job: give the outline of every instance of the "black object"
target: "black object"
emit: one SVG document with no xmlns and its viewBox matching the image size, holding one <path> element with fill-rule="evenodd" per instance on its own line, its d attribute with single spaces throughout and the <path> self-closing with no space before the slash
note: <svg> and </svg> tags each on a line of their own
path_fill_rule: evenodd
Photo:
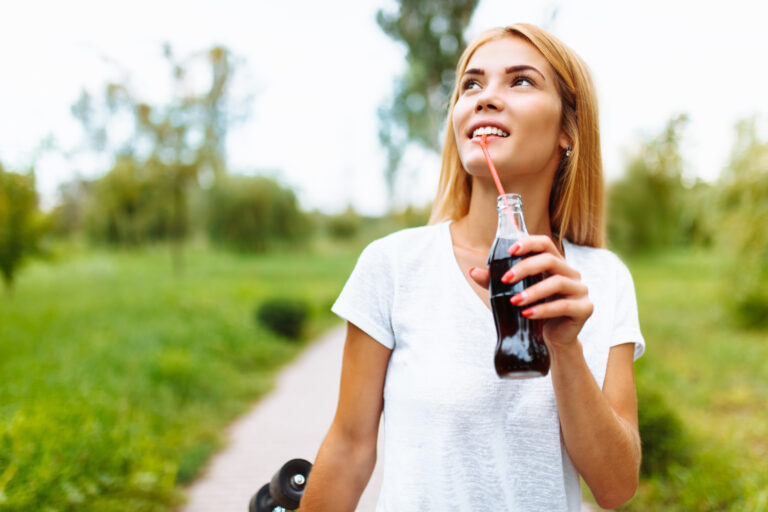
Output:
<svg viewBox="0 0 768 512">
<path fill-rule="evenodd" d="M 295 510 L 299 505 L 312 465 L 309 461 L 302 459 L 292 459 L 284 464 L 272 478 L 270 482 L 261 487 L 257 493 L 252 497 L 249 503 L 249 512 L 279 512 L 274 509 L 283 510 Z"/>
</svg>

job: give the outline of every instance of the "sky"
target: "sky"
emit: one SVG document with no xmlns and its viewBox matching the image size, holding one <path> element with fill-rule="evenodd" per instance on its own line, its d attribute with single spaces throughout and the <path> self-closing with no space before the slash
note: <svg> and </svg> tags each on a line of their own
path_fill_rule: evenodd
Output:
<svg viewBox="0 0 768 512">
<path fill-rule="evenodd" d="M 109 168 L 108 156 L 80 154 L 63 156 L 83 144 L 83 132 L 69 111 L 83 89 L 98 94 L 106 82 L 127 76 L 140 97 L 150 102 L 161 102 L 169 96 L 168 68 L 162 57 L 162 44 L 169 41 L 179 56 L 203 51 L 215 44 L 223 44 L 241 59 L 232 93 L 253 96 L 248 120 L 231 129 L 228 141 L 228 161 L 233 172 L 272 175 L 296 190 L 302 207 L 336 213 L 351 205 L 365 214 L 383 214 L 388 202 L 382 172 L 386 155 L 378 145 L 376 108 L 391 96 L 394 78 L 404 69 L 405 49 L 384 35 L 374 21 L 377 9 L 395 10 L 395 0 L 341 0 L 280 2 L 257 0 L 134 0 L 130 2 L 32 0 L 5 4 L 0 21 L 0 160 L 7 169 L 22 171 L 33 164 L 44 206 L 55 204 L 58 185 L 77 176 L 94 179 Z M 659 132 L 673 115 L 687 113 L 690 119 L 682 145 L 687 177 L 713 180 L 727 163 L 736 120 L 755 115 L 768 120 L 768 67 L 763 65 L 768 47 L 768 3 L 760 0 L 719 2 L 653 0 L 631 1 L 583 0 L 576 2 L 481 0 L 466 34 L 469 41 L 486 28 L 522 21 L 543 25 L 579 53 L 591 68 L 598 92 L 604 166 L 608 180 L 620 177 L 629 154 L 645 139 Z M 407 152 L 399 185 L 400 204 L 426 205 L 434 196 L 439 170 L 439 156 L 414 147 Z M 42 141 L 51 134 L 63 151 L 39 151 Z"/>
</svg>

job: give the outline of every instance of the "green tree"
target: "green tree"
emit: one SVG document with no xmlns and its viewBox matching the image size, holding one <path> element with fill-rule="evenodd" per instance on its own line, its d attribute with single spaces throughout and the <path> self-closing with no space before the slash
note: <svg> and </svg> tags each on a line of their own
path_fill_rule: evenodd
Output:
<svg viewBox="0 0 768 512">
<path fill-rule="evenodd" d="M 391 14 L 379 9 L 376 19 L 382 30 L 394 40 L 405 45 L 407 66 L 405 72 L 395 80 L 393 99 L 378 109 L 380 142 L 387 152 L 385 175 L 391 202 L 393 202 L 397 171 L 407 144 L 412 141 L 430 150 L 438 151 L 440 147 L 439 135 L 447 110 L 447 103 L 454 84 L 456 63 L 466 44 L 463 34 L 477 5 L 479 0 L 452 0 L 448 1 L 422 0 L 398 0 L 398 11 Z"/>
<path fill-rule="evenodd" d="M 756 118 L 739 121 L 736 127 L 736 140 L 733 147 L 729 164 L 724 170 L 719 181 L 719 202 L 721 217 L 717 237 L 727 259 L 724 276 L 728 302 L 737 318 L 747 325 L 755 327 L 768 327 L 768 141 L 761 141 L 757 135 Z"/>
<path fill-rule="evenodd" d="M 680 115 L 671 119 L 660 134 L 645 141 L 637 153 L 629 160 L 624 177 L 608 186 L 608 200 L 610 213 L 608 217 L 608 234 L 611 245 L 622 253 L 636 253 L 689 243 L 694 221 L 685 215 L 686 209 L 687 190 L 683 183 L 683 162 L 679 149 L 681 137 L 688 120 L 687 115 Z"/>
<path fill-rule="evenodd" d="M 20 266 L 27 257 L 40 252 L 40 241 L 47 228 L 44 216 L 38 207 L 38 197 L 35 187 L 35 178 L 33 172 L 22 174 L 7 172 L 0 163 L 0 271 L 8 294 L 12 291 L 16 275 Z"/>
<path fill-rule="evenodd" d="M 105 217 L 91 224 L 104 240 L 117 243 L 137 243 L 159 236 L 171 242 L 174 266 L 178 271 L 182 265 L 182 246 L 191 229 L 189 212 L 190 194 L 198 185 L 201 175 L 210 172 L 214 177 L 226 173 L 226 136 L 231 123 L 247 118 L 247 109 L 240 103 L 235 109 L 229 93 L 236 62 L 230 51 L 220 46 L 183 58 L 177 57 L 169 44 L 162 48 L 170 70 L 172 96 L 168 102 L 154 105 L 141 100 L 131 87 L 127 79 L 107 84 L 102 97 L 95 97 L 85 90 L 72 108 L 73 115 L 81 122 L 91 150 L 115 154 L 115 162 L 109 176 L 94 190 L 98 196 L 91 206 L 108 208 Z M 198 59 L 204 59 L 210 70 L 210 84 L 205 90 L 196 92 L 190 84 L 190 68 Z M 111 139 L 111 125 L 127 119 L 133 121 L 134 130 L 120 139 Z M 150 208 L 156 209 L 149 212 L 138 211 Z"/>
</svg>

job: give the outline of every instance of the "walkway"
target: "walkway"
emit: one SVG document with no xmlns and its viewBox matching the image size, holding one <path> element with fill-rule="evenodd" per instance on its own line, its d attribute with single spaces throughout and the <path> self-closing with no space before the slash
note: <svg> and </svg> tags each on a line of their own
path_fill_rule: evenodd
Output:
<svg viewBox="0 0 768 512">
<path fill-rule="evenodd" d="M 188 501 L 182 512 L 247 512 L 249 499 L 288 460 L 299 457 L 313 462 L 319 446 L 333 418 L 337 400 L 345 330 L 342 326 L 331 331 L 314 343 L 292 364 L 279 375 L 273 392 L 263 399 L 248 413 L 232 425 L 227 431 L 228 445 L 223 451 L 214 456 L 203 476 L 188 489 Z M 370 482 L 359 503 L 358 512 L 373 512 L 381 483 L 381 464 L 377 464 Z"/>
</svg>

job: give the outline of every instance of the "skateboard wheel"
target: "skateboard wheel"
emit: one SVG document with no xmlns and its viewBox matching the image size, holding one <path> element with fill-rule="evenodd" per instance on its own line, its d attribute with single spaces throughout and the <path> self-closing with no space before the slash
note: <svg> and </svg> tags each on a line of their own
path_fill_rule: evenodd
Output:
<svg viewBox="0 0 768 512">
<path fill-rule="evenodd" d="M 284 464 L 280 470 L 274 475 L 269 485 L 269 492 L 276 504 L 291 510 L 298 508 L 312 465 L 310 462 L 303 459 L 292 459 Z"/>
<path fill-rule="evenodd" d="M 265 484 L 251 499 L 249 505 L 249 512 L 272 512 L 278 506 L 277 504 L 270 494 L 270 484 Z"/>
</svg>

